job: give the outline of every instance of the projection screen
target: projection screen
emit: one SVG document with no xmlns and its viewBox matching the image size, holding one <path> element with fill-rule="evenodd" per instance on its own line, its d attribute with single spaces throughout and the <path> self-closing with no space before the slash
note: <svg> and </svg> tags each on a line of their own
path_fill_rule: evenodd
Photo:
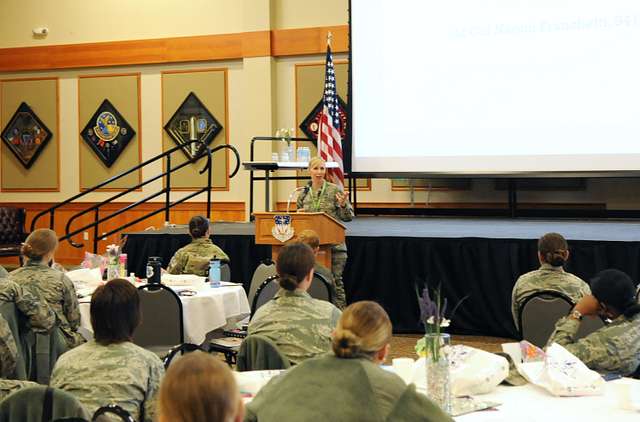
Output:
<svg viewBox="0 0 640 422">
<path fill-rule="evenodd" d="M 353 173 L 495 174 L 625 172 L 640 170 L 640 0 L 350 0 L 351 156 Z"/>
</svg>

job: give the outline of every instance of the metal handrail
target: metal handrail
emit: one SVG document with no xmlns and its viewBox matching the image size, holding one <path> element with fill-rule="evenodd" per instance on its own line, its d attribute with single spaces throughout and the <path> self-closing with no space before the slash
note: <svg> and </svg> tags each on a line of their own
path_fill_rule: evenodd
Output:
<svg viewBox="0 0 640 422">
<path fill-rule="evenodd" d="M 236 166 L 228 177 L 233 178 L 240 169 L 240 156 L 235 147 L 226 144 L 211 148 L 200 140 L 188 142 L 170 149 L 123 172 L 87 190 L 73 196 L 37 214 L 31 222 L 31 232 L 35 229 L 37 221 L 45 215 L 49 213 L 49 228 L 54 229 L 55 211 L 59 208 L 101 188 L 142 168 L 161 159 L 166 157 L 166 171 L 149 178 L 96 204 L 78 212 L 69 218 L 65 227 L 65 234 L 59 238 L 60 241 L 66 240 L 74 247 L 78 248 L 83 247 L 85 243 L 77 243 L 70 238 L 92 227 L 94 232 L 93 245 L 93 252 L 97 253 L 98 242 L 100 238 L 109 236 L 161 212 L 165 211 L 165 221 L 169 221 L 169 209 L 204 192 L 207 192 L 207 217 L 211 212 L 212 155 L 212 154 L 221 149 L 229 149 L 234 153 L 236 160 Z M 189 164 L 194 163 L 206 155 L 207 159 L 205 166 L 200 170 L 198 174 L 208 173 L 206 186 L 174 202 L 170 202 L 171 182 L 171 174 L 181 169 Z M 98 226 L 103 223 L 115 217 L 155 198 L 165 193 L 164 207 L 150 212 L 113 230 L 99 235 Z M 104 217 L 99 218 L 99 208 L 117 199 L 150 183 L 165 177 L 165 187 L 155 192 Z M 197 156 L 174 167 L 171 166 L 171 154 L 192 144 L 201 144 L 200 152 Z M 71 224 L 78 218 L 93 211 L 95 215 L 94 221 L 70 232 Z"/>
</svg>

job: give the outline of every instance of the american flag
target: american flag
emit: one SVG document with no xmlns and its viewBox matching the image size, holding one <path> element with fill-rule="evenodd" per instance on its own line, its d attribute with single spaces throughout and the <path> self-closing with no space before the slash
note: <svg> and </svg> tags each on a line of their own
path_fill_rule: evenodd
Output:
<svg viewBox="0 0 640 422">
<path fill-rule="evenodd" d="M 341 188 L 344 187 L 343 157 L 340 131 L 339 106 L 336 85 L 335 72 L 330 44 L 327 48 L 325 72 L 325 80 L 323 100 L 323 109 L 320 118 L 318 133 L 317 143 L 321 158 L 327 161 L 333 161 L 338 163 L 338 168 L 327 169 L 330 180 Z"/>
</svg>

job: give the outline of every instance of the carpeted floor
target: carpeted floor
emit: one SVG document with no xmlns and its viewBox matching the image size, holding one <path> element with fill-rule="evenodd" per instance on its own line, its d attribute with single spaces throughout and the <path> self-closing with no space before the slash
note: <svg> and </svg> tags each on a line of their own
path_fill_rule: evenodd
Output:
<svg viewBox="0 0 640 422">
<path fill-rule="evenodd" d="M 501 351 L 501 343 L 517 341 L 512 339 L 481 336 L 452 335 L 452 344 L 463 344 L 490 352 L 496 352 Z M 391 341 L 391 347 L 388 359 L 389 364 L 393 358 L 404 357 L 409 357 L 416 358 L 414 347 L 421 335 L 417 334 L 409 334 L 405 335 L 394 335 Z"/>
</svg>

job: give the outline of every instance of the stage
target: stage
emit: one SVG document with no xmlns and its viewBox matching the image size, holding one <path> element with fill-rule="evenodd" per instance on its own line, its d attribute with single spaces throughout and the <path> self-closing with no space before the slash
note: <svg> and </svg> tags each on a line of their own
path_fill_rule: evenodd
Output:
<svg viewBox="0 0 640 422">
<path fill-rule="evenodd" d="M 449 302 L 449 309 L 463 297 L 467 298 L 454 316 L 451 331 L 456 333 L 508 337 L 517 337 L 510 315 L 511 290 L 519 275 L 538 267 L 536 255 L 537 239 L 546 232 L 557 231 L 569 240 L 571 256 L 565 269 L 587 280 L 599 270 L 611 267 L 621 269 L 637 281 L 640 267 L 640 222 L 633 220 L 553 220 L 413 217 L 407 218 L 359 217 L 347 223 L 347 243 L 349 256 L 344 276 L 348 302 L 367 299 L 381 303 L 390 315 L 396 332 L 412 332 L 420 330 L 418 305 L 415 294 L 427 284 L 432 287 L 439 285 Z M 252 223 L 234 223 L 221 222 L 213 224 L 213 241 L 230 255 L 233 281 L 243 281 L 246 288 L 259 261 L 270 256 L 270 247 L 253 243 L 254 227 Z M 125 247 L 131 270 L 143 277 L 148 256 L 161 256 L 165 267 L 175 250 L 191 241 L 185 225 L 154 231 L 130 233 Z"/>
</svg>

